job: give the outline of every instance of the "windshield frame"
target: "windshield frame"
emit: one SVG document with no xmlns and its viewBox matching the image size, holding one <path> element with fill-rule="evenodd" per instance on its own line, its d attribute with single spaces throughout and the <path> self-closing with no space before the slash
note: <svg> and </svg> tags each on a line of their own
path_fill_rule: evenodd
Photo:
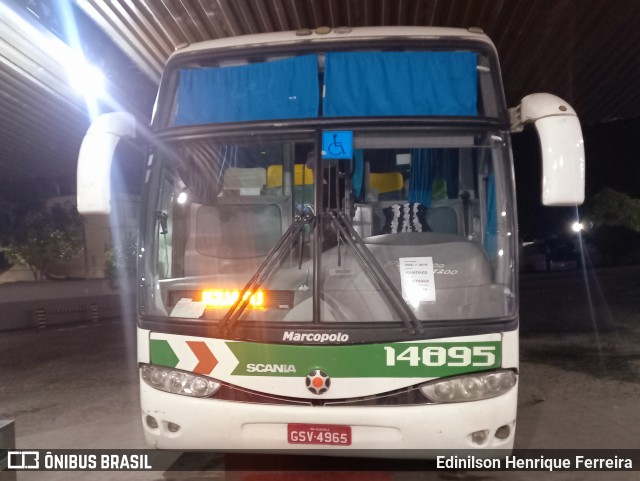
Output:
<svg viewBox="0 0 640 481">
<path fill-rule="evenodd" d="M 287 342 L 286 333 L 293 331 L 303 333 L 326 332 L 339 332 L 347 335 L 348 343 L 437 338 L 455 336 L 463 332 L 470 335 L 514 330 L 518 328 L 517 263 L 517 251 L 512 254 L 512 281 L 515 291 L 514 307 L 509 315 L 496 318 L 422 321 L 423 333 L 409 331 L 399 322 L 360 322 L 356 324 L 343 322 L 319 323 L 275 323 L 239 322 L 231 333 L 222 333 L 218 327 L 220 321 L 201 319 L 187 319 L 156 316 L 145 313 L 145 305 L 151 301 L 148 297 L 149 277 L 155 263 L 150 244 L 155 227 L 155 219 L 149 213 L 157 204 L 161 192 L 162 172 L 165 167 L 157 161 L 158 153 L 166 142 L 185 140 L 243 137 L 261 135 L 271 138 L 288 137 L 293 134 L 309 136 L 314 130 L 318 140 L 323 129 L 336 124 L 324 122 L 320 125 L 297 126 L 291 129 L 284 126 L 260 129 L 256 132 L 250 125 L 234 125 L 233 129 L 214 125 L 171 129 L 160 134 L 158 138 L 162 140 L 150 155 L 143 199 L 142 219 L 140 235 L 141 242 L 140 263 L 140 294 L 138 324 L 140 328 L 169 333 L 243 340 L 254 339 L 269 343 Z M 484 120 L 482 129 L 477 122 L 464 122 L 457 118 L 456 128 L 452 128 L 452 123 L 434 125 L 433 118 L 425 122 L 409 122 L 405 129 L 431 134 L 482 134 L 501 138 L 504 143 L 503 165 L 505 190 L 504 195 L 508 196 L 513 210 L 511 221 L 517 246 L 514 181 L 509 132 L 496 128 L 495 122 Z M 376 122 L 353 122 L 349 125 L 355 129 L 360 124 L 359 133 L 397 130 L 397 122 L 385 122 L 384 127 Z M 318 157 L 321 142 L 316 140 L 316 148 Z M 320 260 L 322 253 L 314 253 L 314 259 Z"/>
<path fill-rule="evenodd" d="M 152 129 L 157 140 L 153 150 L 157 153 L 164 143 L 180 139 L 210 139 L 215 136 L 297 134 L 320 135 L 323 129 L 344 129 L 375 130 L 391 128 L 430 133 L 463 132 L 499 133 L 506 143 L 504 163 L 511 178 L 505 178 L 506 189 L 514 212 L 512 222 L 515 237 L 517 237 L 513 167 L 511 156 L 509 133 L 509 122 L 497 53 L 491 41 L 466 37 L 406 36 L 379 36 L 285 41 L 268 44 L 255 44 L 178 53 L 170 58 L 163 74 L 152 120 Z M 305 119 L 243 122 L 170 127 L 174 96 L 178 86 L 179 69 L 198 65 L 210 65 L 215 62 L 243 58 L 262 58 L 281 55 L 287 56 L 339 51 L 364 51 L 368 50 L 411 51 L 444 51 L 465 50 L 474 51 L 485 57 L 488 63 L 490 91 L 493 97 L 489 106 L 496 116 L 456 117 L 402 117 L 334 118 L 324 117 Z M 394 323 L 360 323 L 356 326 L 337 322 L 326 325 L 311 324 L 263 327 L 240 322 L 231 338 L 244 339 L 262 339 L 269 342 L 286 342 L 282 333 L 292 329 L 301 332 L 338 330 L 349 334 L 350 342 L 360 342 L 416 339 L 416 334 L 409 334 L 405 326 Z M 140 282 L 139 327 L 168 332 L 205 336 L 222 336 L 209 321 L 167 318 L 144 314 L 148 302 L 146 285 L 151 281 L 144 278 L 156 262 L 144 250 L 154 230 L 154 219 L 143 210 L 140 234 L 142 252 L 139 261 Z M 517 269 L 517 254 L 513 254 L 514 307 L 511 314 L 500 318 L 436 321 L 423 322 L 426 333 L 418 335 L 421 339 L 469 334 L 478 334 L 514 330 L 518 328 Z M 157 205 L 158 188 L 162 169 L 157 163 L 152 152 L 149 159 L 142 202 L 144 206 Z M 319 263 L 320 255 L 314 255 Z M 319 152 L 319 140 L 316 145 Z"/>
</svg>

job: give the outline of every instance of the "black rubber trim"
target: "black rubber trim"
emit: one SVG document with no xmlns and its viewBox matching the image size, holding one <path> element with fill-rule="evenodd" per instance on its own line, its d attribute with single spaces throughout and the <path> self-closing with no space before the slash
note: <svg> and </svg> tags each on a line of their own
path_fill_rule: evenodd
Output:
<svg viewBox="0 0 640 481">
<path fill-rule="evenodd" d="M 225 338 L 219 331 L 217 321 L 141 316 L 138 320 L 138 328 L 160 333 L 231 340 L 277 344 L 310 345 L 344 345 L 368 343 L 396 342 L 491 334 L 518 330 L 518 318 L 511 318 L 503 320 L 495 319 L 464 321 L 423 322 L 424 334 L 408 333 L 404 325 L 397 323 L 341 323 L 327 323 L 316 325 L 309 323 L 275 323 L 271 325 L 256 322 L 253 326 L 247 321 L 237 325 L 231 336 Z M 347 341 L 323 342 L 299 342 L 286 340 L 284 334 L 289 331 L 300 333 L 338 333 L 349 336 Z"/>
</svg>

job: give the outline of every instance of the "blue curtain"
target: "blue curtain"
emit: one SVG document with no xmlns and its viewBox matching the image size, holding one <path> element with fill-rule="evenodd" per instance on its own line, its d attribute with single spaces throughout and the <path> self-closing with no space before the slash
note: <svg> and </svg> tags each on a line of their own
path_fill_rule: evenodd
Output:
<svg viewBox="0 0 640 481">
<path fill-rule="evenodd" d="M 431 198 L 433 178 L 432 165 L 432 152 L 428 149 L 411 149 L 411 177 L 409 185 L 408 201 L 411 203 L 419 203 L 427 207 L 431 207 Z"/>
<path fill-rule="evenodd" d="M 445 162 L 445 177 L 447 185 L 447 197 L 450 199 L 457 199 L 459 195 L 459 149 L 444 149 Z"/>
<path fill-rule="evenodd" d="M 367 116 L 477 116 L 477 54 L 470 52 L 362 52 L 342 53 L 326 53 L 325 66 L 325 95 L 323 105 L 323 116 L 328 117 Z"/>
<path fill-rule="evenodd" d="M 456 149 L 431 149 L 431 162 L 432 166 L 431 173 L 433 180 L 440 179 L 444 182 L 447 191 L 441 194 L 449 199 L 454 199 L 458 198 L 459 190 L 459 151 Z"/>
<path fill-rule="evenodd" d="M 341 52 L 326 54 L 324 79 L 326 92 L 323 104 L 323 115 L 329 117 L 362 116 L 477 116 L 477 54 L 469 52 Z M 319 114 L 319 74 L 316 54 L 287 59 L 232 67 L 181 70 L 177 96 L 178 104 L 174 122 L 176 126 L 208 123 L 301 118 L 316 118 Z"/>
<path fill-rule="evenodd" d="M 484 238 L 484 246 L 487 253 L 491 259 L 494 259 L 497 251 L 497 216 L 496 203 L 495 178 L 493 174 L 490 174 L 487 179 L 486 194 L 486 215 L 487 223 Z"/>
<path fill-rule="evenodd" d="M 411 177 L 409 187 L 409 202 L 418 202 L 428 207 L 431 205 L 434 193 L 434 181 L 438 179 L 446 183 L 446 196 L 450 199 L 457 199 L 459 194 L 459 152 L 454 149 L 411 149 Z"/>
<path fill-rule="evenodd" d="M 302 118 L 316 118 L 319 113 L 319 95 L 318 64 L 316 55 L 307 55 L 289 59 L 231 67 L 181 70 L 177 96 L 178 107 L 174 122 L 175 126 L 211 123 Z"/>
<path fill-rule="evenodd" d="M 364 180 L 364 151 L 361 149 L 354 149 L 354 170 L 352 180 L 353 189 L 354 197 L 356 201 L 362 201 L 363 188 Z"/>
</svg>

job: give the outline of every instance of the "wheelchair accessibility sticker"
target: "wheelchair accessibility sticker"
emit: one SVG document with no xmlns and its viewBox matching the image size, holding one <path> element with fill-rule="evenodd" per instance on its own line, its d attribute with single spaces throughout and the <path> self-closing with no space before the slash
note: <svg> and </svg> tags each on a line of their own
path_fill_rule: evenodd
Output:
<svg viewBox="0 0 640 481">
<path fill-rule="evenodd" d="M 331 160 L 351 160 L 353 157 L 353 131 L 323 131 L 322 136 L 322 159 Z"/>
</svg>

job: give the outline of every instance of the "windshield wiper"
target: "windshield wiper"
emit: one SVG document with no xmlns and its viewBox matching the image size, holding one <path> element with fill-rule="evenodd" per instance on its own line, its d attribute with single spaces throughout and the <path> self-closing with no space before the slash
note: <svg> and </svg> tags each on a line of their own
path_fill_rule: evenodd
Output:
<svg viewBox="0 0 640 481">
<path fill-rule="evenodd" d="M 412 334 L 424 332 L 422 325 L 379 263 L 367 248 L 361 238 L 347 221 L 342 213 L 330 211 L 326 215 L 344 240 L 347 245 L 352 247 L 365 273 L 378 285 L 389 301 L 391 305 L 407 328 Z M 279 263 L 307 224 L 312 224 L 316 221 L 314 213 L 308 212 L 297 217 L 278 242 L 271 250 L 263 262 L 241 291 L 237 299 L 220 322 L 219 329 L 222 334 L 231 334 L 239 319 L 250 302 L 250 297 L 247 293 L 256 291 Z"/>
<path fill-rule="evenodd" d="M 293 222 L 285 232 L 276 245 L 272 248 L 263 262 L 241 291 L 236 301 L 229 309 L 219 324 L 219 329 L 222 334 L 231 334 L 238 320 L 250 302 L 250 296 L 246 293 L 254 293 L 262 284 L 286 254 L 306 225 L 314 222 L 315 216 L 312 212 L 306 212 L 301 215 L 296 216 Z"/>
<path fill-rule="evenodd" d="M 330 211 L 327 215 L 332 223 L 344 239 L 345 243 L 353 249 L 364 271 L 379 287 L 386 296 L 392 307 L 400 317 L 411 334 L 420 333 L 424 332 L 421 324 L 398 290 L 389 278 L 382 267 L 366 246 L 362 239 L 346 219 L 342 212 Z"/>
</svg>

